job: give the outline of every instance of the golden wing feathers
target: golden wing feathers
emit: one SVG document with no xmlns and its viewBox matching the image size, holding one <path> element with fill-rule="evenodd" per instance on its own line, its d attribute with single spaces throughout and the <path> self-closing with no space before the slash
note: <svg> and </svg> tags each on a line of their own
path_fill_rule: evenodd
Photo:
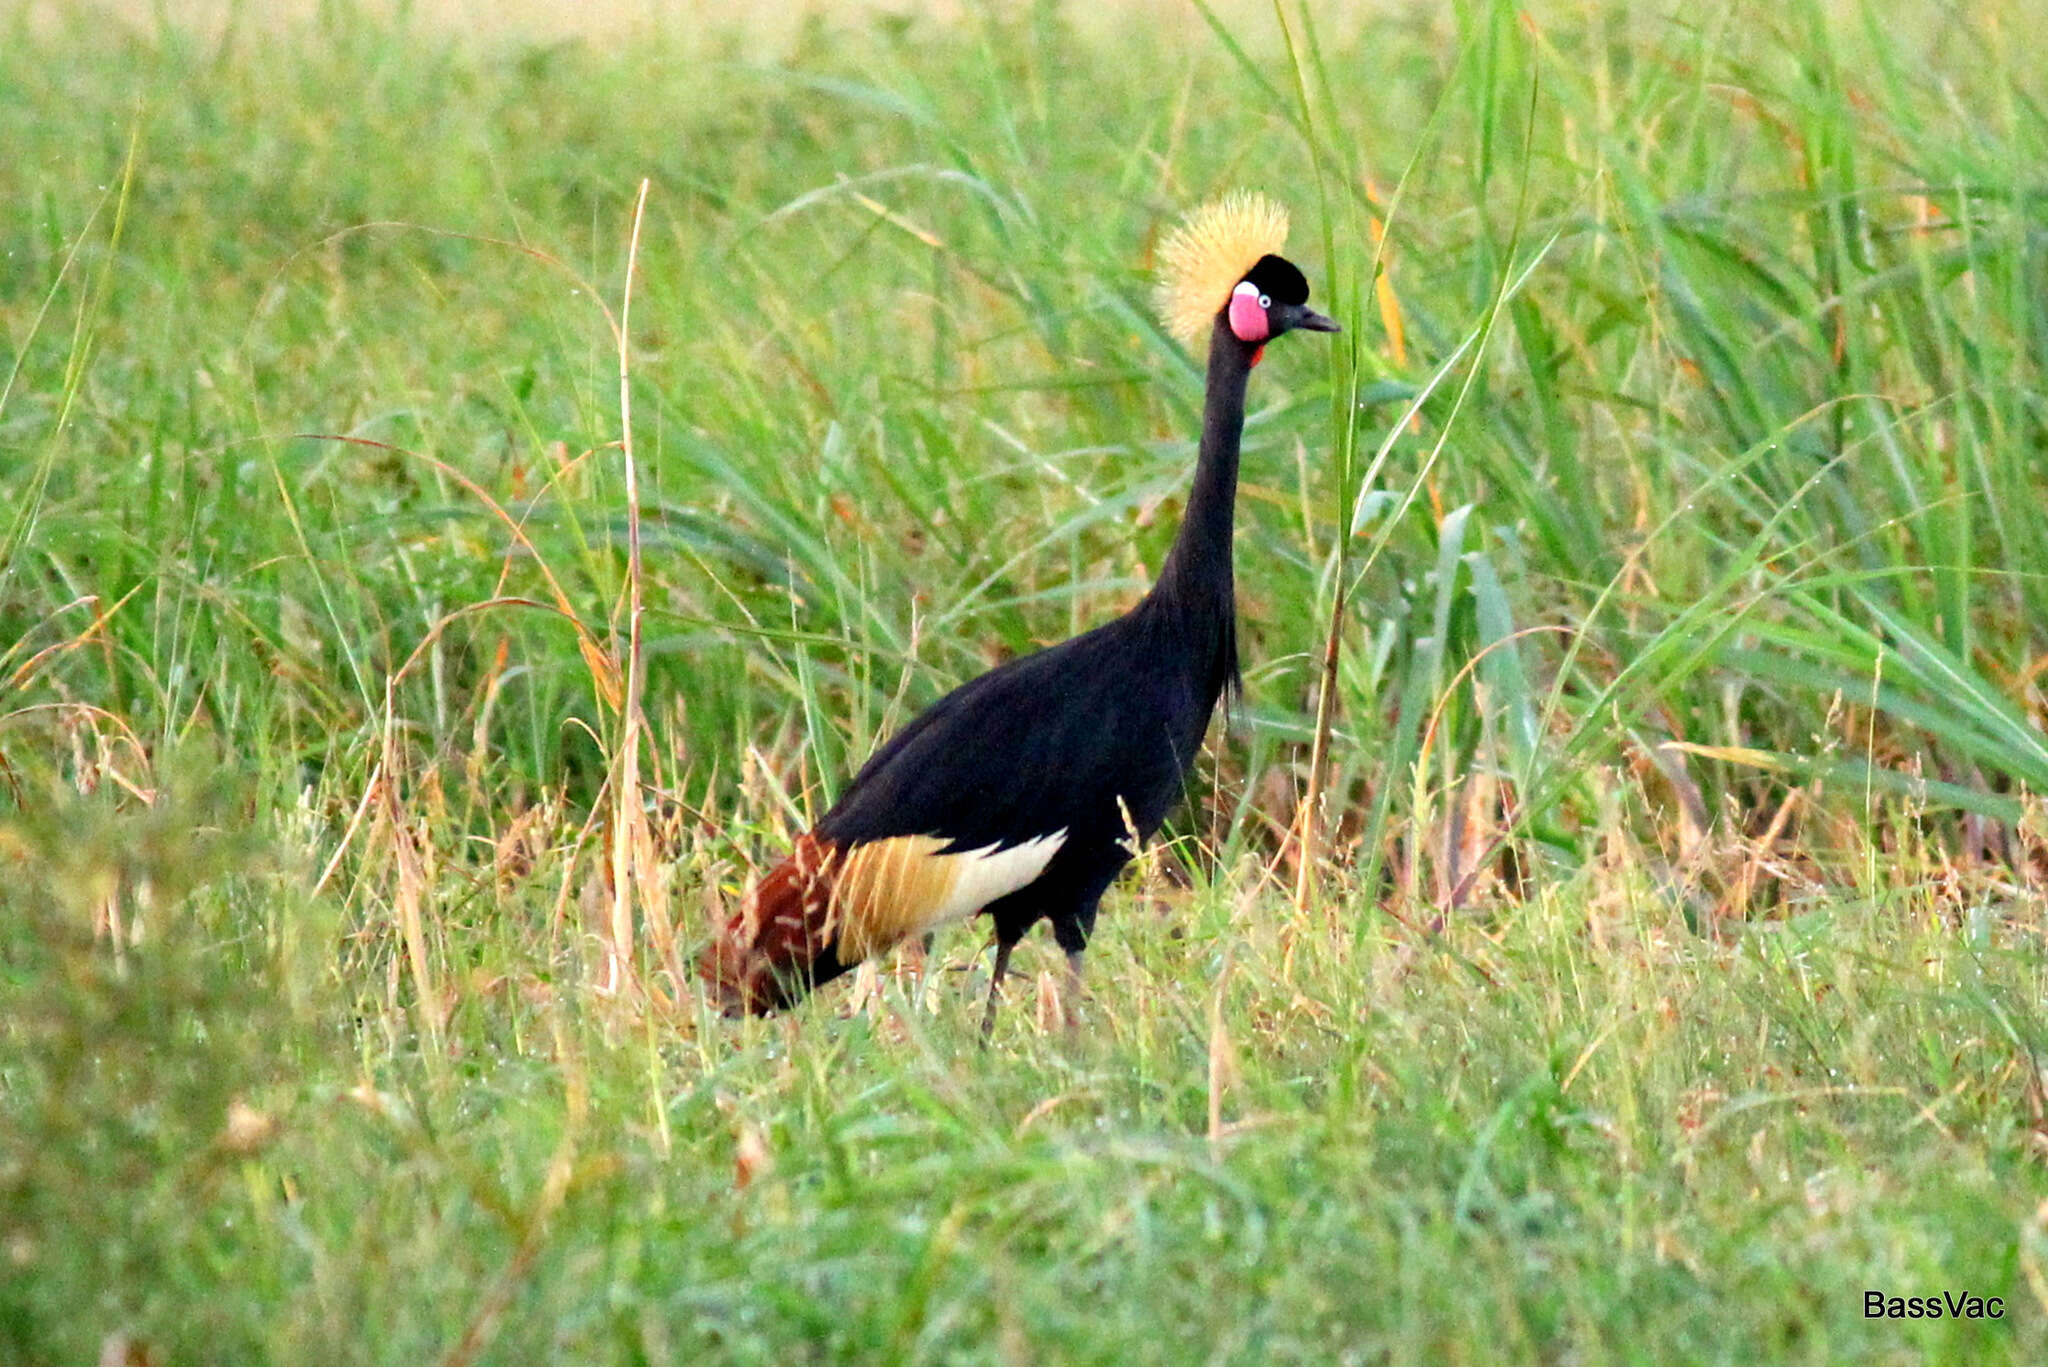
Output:
<svg viewBox="0 0 2048 1367">
<path fill-rule="evenodd" d="M 699 971 L 731 1009 L 756 1010 L 783 1005 L 807 988 L 815 966 L 828 949 L 836 972 L 887 951 L 903 941 L 946 922 L 970 916 L 998 898 L 1025 886 L 1040 876 L 1067 839 L 1063 830 L 1015 844 L 954 851 L 945 837 L 921 835 L 894 836 L 846 847 L 809 833 L 798 840 L 790 855 L 761 881 L 705 953 Z"/>
</svg>

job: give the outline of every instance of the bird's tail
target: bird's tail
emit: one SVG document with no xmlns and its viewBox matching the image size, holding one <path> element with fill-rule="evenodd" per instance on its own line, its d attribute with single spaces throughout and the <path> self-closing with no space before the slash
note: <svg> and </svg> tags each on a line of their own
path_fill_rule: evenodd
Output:
<svg viewBox="0 0 2048 1367">
<path fill-rule="evenodd" d="M 807 833 L 796 842 L 789 857 L 769 872 L 727 921 L 699 959 L 699 973 L 728 1014 L 760 1014 L 793 1005 L 813 987 L 845 971 L 833 949 L 831 918 L 833 889 L 840 853 L 834 844 Z"/>
</svg>

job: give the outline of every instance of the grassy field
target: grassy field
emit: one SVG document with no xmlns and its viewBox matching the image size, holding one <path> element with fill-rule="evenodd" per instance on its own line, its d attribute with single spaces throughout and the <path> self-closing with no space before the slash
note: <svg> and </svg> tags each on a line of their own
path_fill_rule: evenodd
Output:
<svg viewBox="0 0 2048 1367">
<path fill-rule="evenodd" d="M 0 1362 L 926 1362 L 2048 1362 L 2048 516 L 2048 94 L 2023 0 L 1969 6 L 1462 4 L 1069 19 L 1049 4 L 941 20 L 845 13 L 760 37 L 481 42 L 328 4 L 278 29 L 194 33 L 44 4 L 0 17 Z M 988 961 L 979 925 L 765 1022 L 718 1018 L 681 968 L 710 926 L 882 736 L 950 684 L 1132 602 L 1173 533 L 1200 405 L 1199 369 L 1148 316 L 1150 250 L 1183 208 L 1240 184 L 1292 203 L 1295 251 L 1344 336 L 1277 346 L 1255 378 L 1237 551 L 1247 684 L 1181 815 L 1106 906 L 1071 1035 L 1050 945 L 1033 939 L 991 1048 L 975 1038 Z M 1866 1319 L 1869 1294 L 1998 1298 L 1999 1319 Z"/>
</svg>

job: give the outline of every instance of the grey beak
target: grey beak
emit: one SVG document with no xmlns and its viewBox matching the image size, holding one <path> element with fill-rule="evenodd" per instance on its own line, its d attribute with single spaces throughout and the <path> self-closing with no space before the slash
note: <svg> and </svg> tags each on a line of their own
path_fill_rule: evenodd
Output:
<svg viewBox="0 0 2048 1367">
<path fill-rule="evenodd" d="M 1328 333 L 1336 333 L 1342 330 L 1339 324 L 1330 318 L 1312 309 L 1302 306 L 1295 326 L 1300 329 Z"/>
</svg>

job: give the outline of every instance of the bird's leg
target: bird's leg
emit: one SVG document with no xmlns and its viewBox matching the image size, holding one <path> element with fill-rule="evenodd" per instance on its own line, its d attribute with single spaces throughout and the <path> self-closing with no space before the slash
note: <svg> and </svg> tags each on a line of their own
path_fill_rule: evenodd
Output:
<svg viewBox="0 0 2048 1367">
<path fill-rule="evenodd" d="M 985 1047 L 992 1034 L 1003 982 L 1006 975 L 1014 942 L 998 938 L 989 992 L 981 1029 L 982 1040 Z"/>
<path fill-rule="evenodd" d="M 1064 987 L 1061 996 L 1065 1030 L 1070 1036 L 1078 1032 L 1079 1021 L 1078 1008 L 1082 989 L 1083 957 L 1092 929 L 1097 907 L 1096 897 L 1092 897 L 1072 912 L 1053 921 L 1054 940 L 1065 953 L 1067 964 Z"/>
</svg>

